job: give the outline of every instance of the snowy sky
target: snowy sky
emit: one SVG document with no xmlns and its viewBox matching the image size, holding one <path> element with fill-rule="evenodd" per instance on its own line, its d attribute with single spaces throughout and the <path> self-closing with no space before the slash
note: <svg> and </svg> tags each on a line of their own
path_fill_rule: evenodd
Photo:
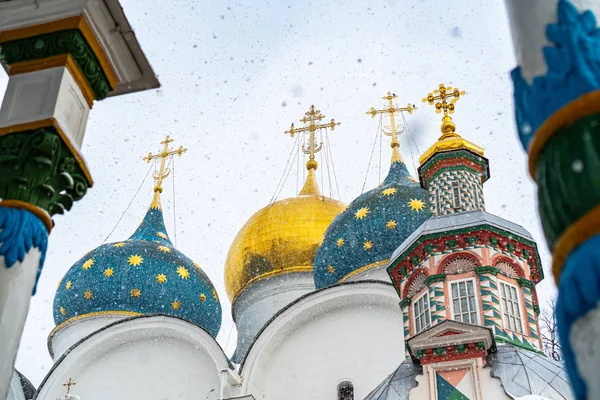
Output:
<svg viewBox="0 0 600 400">
<path fill-rule="evenodd" d="M 454 119 L 459 133 L 485 148 L 493 177 L 485 185 L 487 211 L 525 226 L 538 241 L 547 278 L 538 288 L 542 305 L 554 292 L 548 253 L 534 205 L 534 187 L 526 172 L 524 153 L 516 140 L 509 73 L 515 64 L 503 2 L 460 0 L 450 2 L 414 0 L 234 2 L 229 0 L 207 1 L 120 0 L 146 54 L 162 84 L 162 89 L 110 99 L 93 105 L 82 150 L 96 184 L 65 216 L 56 216 L 45 268 L 30 310 L 18 356 L 17 368 L 38 386 L 52 364 L 46 348 L 46 337 L 53 327 L 52 304 L 57 282 L 73 263 L 105 240 L 134 196 L 149 167 L 140 158 L 159 149 L 159 143 L 167 133 L 190 150 L 176 164 L 174 205 L 172 180 L 166 181 L 163 202 L 167 227 L 174 238 L 174 214 L 176 218 L 177 247 L 202 266 L 215 285 L 223 303 L 223 324 L 217 340 L 229 355 L 234 351 L 236 338 L 223 281 L 223 267 L 230 244 L 241 226 L 253 213 L 270 202 L 294 141 L 282 133 L 314 103 L 328 117 L 343 122 L 330 136 L 342 201 L 348 202 L 360 195 L 378 122 L 363 114 L 372 106 L 382 106 L 380 98 L 389 90 L 399 95 L 399 104 L 416 103 L 420 109 L 408 118 L 412 139 L 401 136 L 403 155 L 414 175 L 417 157 L 439 136 L 440 118 L 419 100 L 443 81 L 469 93 L 459 101 Z M 152 198 L 152 183 L 149 178 L 110 239 L 125 239 L 135 230 Z M 296 178 L 294 169 L 280 197 L 295 196 Z M 367 190 L 378 184 L 377 154 L 367 179 Z M 390 155 L 387 145 L 383 149 L 384 175 Z M 8 78 L 0 75 L 0 92 L 4 92 Z"/>
</svg>

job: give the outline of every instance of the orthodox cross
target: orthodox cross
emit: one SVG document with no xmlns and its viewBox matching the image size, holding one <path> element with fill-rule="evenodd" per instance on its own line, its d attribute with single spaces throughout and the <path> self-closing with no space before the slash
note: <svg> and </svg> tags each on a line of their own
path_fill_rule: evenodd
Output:
<svg viewBox="0 0 600 400">
<path fill-rule="evenodd" d="M 168 134 L 164 140 L 159 143 L 164 145 L 162 152 L 154 155 L 150 152 L 143 160 L 149 163 L 153 160 L 160 159 L 160 167 L 158 172 L 153 173 L 153 178 L 155 179 L 156 183 L 154 190 L 156 192 L 162 192 L 162 182 L 164 178 L 168 177 L 171 171 L 170 169 L 166 168 L 166 162 L 167 158 L 171 157 L 176 154 L 180 156 L 188 150 L 182 146 L 181 146 L 176 150 L 169 149 L 169 144 L 174 141 Z"/>
<path fill-rule="evenodd" d="M 70 393 L 71 386 L 77 385 L 76 384 L 76 382 L 72 381 L 72 379 L 70 376 L 69 379 L 67 383 L 63 384 L 64 387 L 67 387 L 67 393 L 65 394 L 69 395 Z"/>
<path fill-rule="evenodd" d="M 455 126 L 449 114 L 453 114 L 455 109 L 455 104 L 461 96 L 465 95 L 465 92 L 455 88 L 454 89 L 450 86 L 446 87 L 444 84 L 440 84 L 438 89 L 434 90 L 433 93 L 429 93 L 427 97 L 422 99 L 422 101 L 435 106 L 436 113 L 444 112 L 443 122 L 441 128 L 443 135 L 450 135 L 454 134 Z"/>
<path fill-rule="evenodd" d="M 288 131 L 285 131 L 285 134 L 289 134 L 292 138 L 297 133 L 309 132 L 309 136 L 308 147 L 303 144 L 302 149 L 304 153 L 309 155 L 309 160 L 307 163 L 307 169 L 317 169 L 318 164 L 315 160 L 315 154 L 322 149 L 323 142 L 321 142 L 317 145 L 315 136 L 315 132 L 319 129 L 327 128 L 334 130 L 335 126 L 340 125 L 340 122 L 335 122 L 334 118 L 328 123 L 319 124 L 317 123 L 326 117 L 318 110 L 315 110 L 314 105 L 311 105 L 310 109 L 300 121 L 305 125 L 304 127 L 296 128 L 293 123 Z"/>
<path fill-rule="evenodd" d="M 378 110 L 373 107 L 365 114 L 370 115 L 374 118 L 378 114 L 389 114 L 391 124 L 389 133 L 384 130 L 384 134 L 391 136 L 392 140 L 391 147 L 399 147 L 398 135 L 402 133 L 404 129 L 398 130 L 395 121 L 395 117 L 396 113 L 405 111 L 411 114 L 418 108 L 414 104 L 412 105 L 409 103 L 405 108 L 398 107 L 393 104 L 393 100 L 398 97 L 394 94 L 388 92 L 386 96 L 382 97 L 383 100 L 387 100 L 388 104 L 388 108 Z"/>
</svg>

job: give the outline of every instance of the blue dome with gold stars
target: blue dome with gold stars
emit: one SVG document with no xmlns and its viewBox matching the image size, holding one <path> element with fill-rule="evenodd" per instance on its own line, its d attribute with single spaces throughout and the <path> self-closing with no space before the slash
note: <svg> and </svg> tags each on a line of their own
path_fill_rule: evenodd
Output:
<svg viewBox="0 0 600 400">
<path fill-rule="evenodd" d="M 205 329 L 211 336 L 216 337 L 221 325 L 222 311 L 216 290 L 207 276 L 199 266 L 175 248 L 169 239 L 165 228 L 162 211 L 156 194 L 155 199 L 138 229 L 129 239 L 121 242 L 104 244 L 87 254 L 71 267 L 59 284 L 54 301 L 54 321 L 58 325 L 72 318 L 105 314 L 145 315 L 152 314 L 165 314 L 181 318 Z"/>
<path fill-rule="evenodd" d="M 316 288 L 322 288 L 345 280 L 370 268 L 386 264 L 394 250 L 415 230 L 432 215 L 427 205 L 428 192 L 420 187 L 419 183 L 411 177 L 405 164 L 395 149 L 395 154 L 388 174 L 382 185 L 356 198 L 345 211 L 337 216 L 326 231 L 325 237 L 315 256 L 314 263 L 314 276 Z"/>
</svg>

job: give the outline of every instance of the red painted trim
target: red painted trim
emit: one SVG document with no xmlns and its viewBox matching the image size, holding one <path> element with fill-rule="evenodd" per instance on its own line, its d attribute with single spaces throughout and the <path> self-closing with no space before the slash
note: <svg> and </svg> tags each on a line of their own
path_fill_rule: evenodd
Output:
<svg viewBox="0 0 600 400">
<path fill-rule="evenodd" d="M 440 170 L 444 168 L 458 166 L 464 166 L 469 169 L 474 171 L 473 174 L 476 174 L 477 172 L 482 173 L 482 183 L 484 178 L 483 175 L 484 170 L 481 165 L 473 162 L 473 161 L 463 157 L 458 158 L 449 159 L 438 162 L 423 174 L 423 178 L 427 183 L 430 179 L 430 178 Z"/>
<path fill-rule="evenodd" d="M 410 286 L 419 274 L 424 274 L 426 278 L 429 276 L 429 271 L 425 268 L 418 268 L 411 273 L 410 276 L 406 282 L 404 288 L 402 292 L 402 296 L 401 300 L 405 299 L 407 297 Z"/>
<path fill-rule="evenodd" d="M 463 353 L 458 353 L 448 354 L 440 356 L 426 356 L 419 359 L 420 363 L 424 365 L 428 364 L 448 361 L 452 361 L 466 359 L 477 358 L 479 357 L 483 359 L 485 364 L 486 350 L 470 350 Z"/>
<path fill-rule="evenodd" d="M 405 265 L 409 272 L 412 268 L 411 259 L 416 256 L 420 261 L 432 256 L 425 253 L 425 246 L 430 245 L 434 246 L 434 253 L 438 253 L 445 250 L 445 244 L 448 240 L 453 239 L 459 240 L 459 246 L 464 247 L 467 236 L 475 236 L 479 237 L 478 245 L 484 244 L 487 246 L 491 237 L 498 239 L 499 245 L 504 249 L 508 243 L 515 245 L 515 255 L 523 254 L 523 250 L 527 250 L 531 252 L 531 257 L 527 260 L 531 273 L 531 280 L 537 284 L 540 280 L 540 274 L 539 270 L 541 266 L 536 264 L 536 260 L 534 256 L 537 252 L 535 247 L 523 244 L 517 241 L 484 229 L 474 229 L 473 231 L 459 235 L 451 234 L 436 238 L 431 238 L 423 241 L 410 253 L 402 259 L 396 262 L 394 267 L 388 271 L 396 284 L 396 288 L 400 288 L 402 281 L 405 277 L 399 272 Z"/>
</svg>

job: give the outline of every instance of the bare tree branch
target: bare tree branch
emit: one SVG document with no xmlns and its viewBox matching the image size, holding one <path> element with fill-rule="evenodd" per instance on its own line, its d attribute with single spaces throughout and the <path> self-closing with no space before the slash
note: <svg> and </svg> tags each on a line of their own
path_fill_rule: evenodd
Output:
<svg viewBox="0 0 600 400">
<path fill-rule="evenodd" d="M 539 323 L 543 350 L 546 355 L 557 361 L 562 361 L 562 353 L 558 335 L 556 315 L 556 298 L 551 299 L 553 300 L 547 302 L 546 307 L 543 308 L 539 316 Z"/>
</svg>

